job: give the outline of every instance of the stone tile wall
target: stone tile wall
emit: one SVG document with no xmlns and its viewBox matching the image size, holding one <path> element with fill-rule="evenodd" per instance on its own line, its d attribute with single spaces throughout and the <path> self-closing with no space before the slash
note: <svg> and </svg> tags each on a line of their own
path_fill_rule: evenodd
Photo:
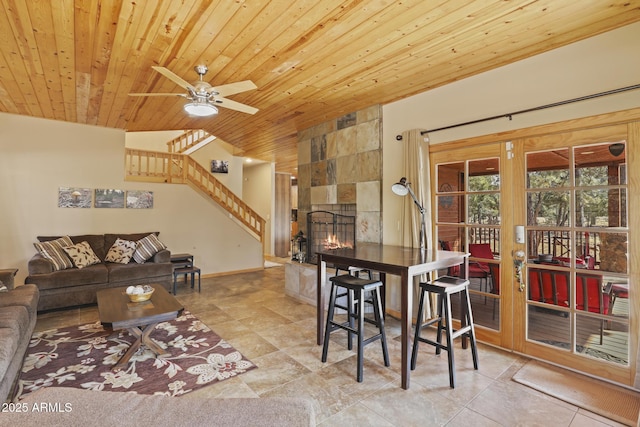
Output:
<svg viewBox="0 0 640 427">
<path fill-rule="evenodd" d="M 306 214 L 322 204 L 327 211 L 326 205 L 335 205 L 338 211 L 339 205 L 356 204 L 356 242 L 382 243 L 381 216 L 382 152 L 382 110 L 380 104 L 338 118 L 299 132 L 298 137 L 298 226 L 307 236 L 306 225 Z"/>
</svg>

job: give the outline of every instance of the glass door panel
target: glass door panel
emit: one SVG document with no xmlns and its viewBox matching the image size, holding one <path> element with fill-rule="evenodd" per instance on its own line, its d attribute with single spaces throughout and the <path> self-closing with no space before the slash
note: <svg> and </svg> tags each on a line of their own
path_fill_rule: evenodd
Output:
<svg viewBox="0 0 640 427">
<path fill-rule="evenodd" d="M 594 373 L 611 364 L 624 368 L 629 368 L 629 274 L 627 265 L 629 232 L 627 210 L 626 141 L 603 139 L 608 142 L 594 142 L 592 138 L 584 138 L 591 143 L 581 143 L 579 135 L 569 134 L 564 139 L 566 147 L 550 147 L 545 138 L 527 140 L 524 146 L 523 159 L 525 164 L 524 191 L 524 202 L 526 206 L 526 322 L 521 351 L 566 365 L 568 360 L 574 368 Z M 534 343 L 543 347 L 533 347 L 525 343 Z"/>
<path fill-rule="evenodd" d="M 496 144 L 490 148 L 485 148 L 483 152 L 458 153 L 463 161 L 450 162 L 453 156 L 450 152 L 442 156 L 442 163 L 436 155 L 434 170 L 436 178 L 436 190 L 435 199 L 437 208 L 435 214 L 436 230 L 435 234 L 441 248 L 445 250 L 467 251 L 471 253 L 469 268 L 471 302 L 476 326 L 486 328 L 485 336 L 494 335 L 492 341 L 501 341 L 495 337 L 501 330 L 501 316 L 500 257 L 502 220 L 501 207 L 502 198 L 500 144 Z M 458 313 L 457 300 L 453 304 L 453 313 Z M 450 269 L 447 274 L 458 274 Z"/>
</svg>

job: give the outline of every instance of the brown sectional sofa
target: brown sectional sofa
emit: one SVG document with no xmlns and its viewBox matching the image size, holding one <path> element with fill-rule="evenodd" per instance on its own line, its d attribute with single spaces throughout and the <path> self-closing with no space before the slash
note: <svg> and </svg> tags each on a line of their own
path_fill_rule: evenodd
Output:
<svg viewBox="0 0 640 427">
<path fill-rule="evenodd" d="M 12 269 L 8 270 L 0 270 L 0 282 L 9 289 L 0 293 L 0 404 L 11 398 L 13 387 L 20 372 L 25 355 L 36 323 L 39 292 L 37 287 L 33 285 L 20 286 L 14 289 L 14 277 L 17 270 Z"/>
<path fill-rule="evenodd" d="M 161 250 L 143 264 L 136 263 L 133 259 L 127 264 L 104 262 L 107 253 L 117 238 L 136 242 L 152 233 L 148 233 L 122 234 L 86 235 L 69 236 L 75 245 L 87 240 L 96 256 L 100 259 L 101 263 L 88 266 L 81 269 L 75 268 L 55 271 L 51 262 L 39 254 L 34 255 L 28 262 L 29 276 L 25 279 L 25 283 L 37 285 L 40 291 L 40 301 L 38 305 L 38 311 L 44 311 L 96 303 L 96 292 L 102 288 L 119 287 L 142 284 L 160 284 L 170 291 L 173 277 L 173 266 L 170 260 L 170 253 L 168 249 Z M 61 236 L 39 236 L 37 240 L 41 242 L 55 240 Z"/>
</svg>

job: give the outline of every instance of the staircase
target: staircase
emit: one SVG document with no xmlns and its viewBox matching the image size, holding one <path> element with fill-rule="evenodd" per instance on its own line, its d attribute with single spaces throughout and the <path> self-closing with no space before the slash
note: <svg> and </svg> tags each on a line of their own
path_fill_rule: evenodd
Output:
<svg viewBox="0 0 640 427">
<path fill-rule="evenodd" d="M 187 154 L 172 152 L 167 153 L 137 149 L 125 148 L 125 180 L 134 181 L 181 184 L 186 184 L 206 195 L 225 209 L 255 237 L 261 242 L 264 240 L 265 220 L 252 209 L 239 197 L 221 183 L 205 168 L 198 163 Z M 175 143 L 173 147 L 178 146 L 182 143 Z M 200 138 L 191 138 L 194 142 Z M 190 144 L 184 144 L 185 147 Z"/>
<path fill-rule="evenodd" d="M 214 140 L 216 137 L 203 130 L 188 130 L 178 137 L 168 142 L 167 143 L 169 153 L 190 154 L 205 145 Z"/>
</svg>

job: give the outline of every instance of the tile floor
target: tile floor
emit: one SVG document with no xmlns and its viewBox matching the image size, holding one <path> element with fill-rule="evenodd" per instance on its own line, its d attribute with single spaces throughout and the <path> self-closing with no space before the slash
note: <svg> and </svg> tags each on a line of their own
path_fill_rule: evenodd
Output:
<svg viewBox="0 0 640 427">
<path fill-rule="evenodd" d="M 182 398 L 201 396 L 216 398 L 289 396 L 306 397 L 314 401 L 318 426 L 548 426 L 614 426 L 619 424 L 511 381 L 511 377 L 528 359 L 479 343 L 480 369 L 474 372 L 470 351 L 455 347 L 457 388 L 449 389 L 446 355 L 434 356 L 432 346 L 422 345 L 418 358 L 418 367 L 412 372 L 410 390 L 402 390 L 400 386 L 400 342 L 396 339 L 400 334 L 399 322 L 387 317 L 386 330 L 391 362 L 391 368 L 384 367 L 380 346 L 376 341 L 365 348 L 364 382 L 356 383 L 356 354 L 346 349 L 346 338 L 340 337 L 331 340 L 328 363 L 321 363 L 321 347 L 315 344 L 315 307 L 297 301 L 284 295 L 284 267 L 272 267 L 263 271 L 203 279 L 201 294 L 184 284 L 179 286 L 177 296 L 183 305 L 258 366 L 255 370 L 186 395 Z M 38 330 L 97 321 L 98 315 L 96 306 L 41 314 L 36 325 Z"/>
</svg>

